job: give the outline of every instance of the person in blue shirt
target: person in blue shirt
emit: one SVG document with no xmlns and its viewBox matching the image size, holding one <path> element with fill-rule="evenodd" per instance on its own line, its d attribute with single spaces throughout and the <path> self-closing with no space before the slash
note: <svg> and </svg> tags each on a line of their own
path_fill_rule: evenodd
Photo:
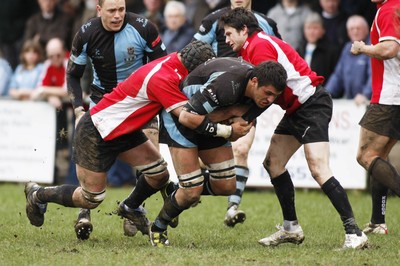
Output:
<svg viewBox="0 0 400 266">
<path fill-rule="evenodd" d="M 7 95 L 8 93 L 10 78 L 12 74 L 12 69 L 9 63 L 3 58 L 2 57 L 1 53 L 0 55 L 0 97 L 3 97 Z"/>
<path fill-rule="evenodd" d="M 364 17 L 357 15 L 352 15 L 347 21 L 346 26 L 349 37 L 351 41 L 346 43 L 342 51 L 334 71 L 330 77 L 326 85 L 326 89 L 330 92 L 333 98 L 337 98 L 354 99 L 354 102 L 358 105 L 363 104 L 367 104 L 371 96 L 372 92 L 371 80 L 372 76 L 371 71 L 370 58 L 364 54 L 357 56 L 353 55 L 350 51 L 351 46 L 354 41 L 364 41 L 365 43 L 369 43 L 369 27 L 367 22 Z"/>
</svg>

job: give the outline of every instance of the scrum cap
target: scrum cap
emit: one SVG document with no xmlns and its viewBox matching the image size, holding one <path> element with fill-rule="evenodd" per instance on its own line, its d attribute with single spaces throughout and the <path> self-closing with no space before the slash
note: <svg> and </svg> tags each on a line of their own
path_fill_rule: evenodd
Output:
<svg viewBox="0 0 400 266">
<path fill-rule="evenodd" d="M 216 56 L 211 46 L 207 43 L 202 41 L 196 40 L 191 42 L 183 48 L 180 51 L 181 60 L 184 66 L 187 68 L 188 72 L 189 72 L 193 71 L 196 67 L 210 59 Z"/>
</svg>

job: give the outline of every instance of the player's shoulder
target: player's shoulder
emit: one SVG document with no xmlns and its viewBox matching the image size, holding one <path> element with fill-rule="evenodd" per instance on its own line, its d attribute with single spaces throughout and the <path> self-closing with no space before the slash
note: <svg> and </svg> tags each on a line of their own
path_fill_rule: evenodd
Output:
<svg viewBox="0 0 400 266">
<path fill-rule="evenodd" d="M 78 34 L 82 35 L 84 37 L 88 37 L 92 35 L 97 34 L 102 28 L 101 22 L 101 18 L 99 17 L 95 17 L 90 19 L 80 27 Z"/>
<path fill-rule="evenodd" d="M 126 15 L 126 23 L 132 26 L 138 30 L 147 30 L 152 29 L 150 30 L 156 29 L 155 25 L 148 19 L 145 16 L 138 14 L 130 12 L 127 12 Z"/>
</svg>

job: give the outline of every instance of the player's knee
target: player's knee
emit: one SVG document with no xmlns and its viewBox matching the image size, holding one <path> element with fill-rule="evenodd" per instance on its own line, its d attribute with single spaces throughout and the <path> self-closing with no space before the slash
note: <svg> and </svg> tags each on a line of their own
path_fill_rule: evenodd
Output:
<svg viewBox="0 0 400 266">
<path fill-rule="evenodd" d="M 202 187 L 204 183 L 204 177 L 200 169 L 194 171 L 193 172 L 181 175 L 178 176 L 180 189 L 181 188 L 185 190 L 192 189 L 199 187 Z"/>
<path fill-rule="evenodd" d="M 212 185 L 213 192 L 217 195 L 230 195 L 235 192 L 236 184 L 236 180 L 235 163 L 233 159 L 231 159 L 221 162 L 222 163 L 210 164 L 208 167 L 210 178 L 210 182 Z"/>
<path fill-rule="evenodd" d="M 161 183 L 163 183 L 163 184 L 167 182 L 169 178 L 169 173 L 167 168 L 167 164 L 163 158 L 161 158 L 156 161 L 146 165 L 137 166 L 136 169 L 145 175 L 147 178 L 156 179 Z"/>
<path fill-rule="evenodd" d="M 86 206 L 82 206 L 83 208 L 92 209 L 93 209 L 100 205 L 103 200 L 104 200 L 106 195 L 106 191 L 104 190 L 100 192 L 91 192 L 82 188 L 81 191 L 84 201 L 84 203 L 82 203 Z"/>
</svg>

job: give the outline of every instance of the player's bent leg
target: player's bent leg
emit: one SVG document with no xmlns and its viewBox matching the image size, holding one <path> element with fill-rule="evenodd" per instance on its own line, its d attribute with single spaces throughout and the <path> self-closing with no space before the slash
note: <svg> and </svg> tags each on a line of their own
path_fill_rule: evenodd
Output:
<svg viewBox="0 0 400 266">
<path fill-rule="evenodd" d="M 180 188 L 174 192 L 168 197 L 165 200 L 162 208 L 151 227 L 150 234 L 150 240 L 152 245 L 156 247 L 170 246 L 167 231 L 167 227 L 175 217 L 177 217 L 185 210 L 191 207 L 191 206 L 199 201 L 201 195 L 204 179 L 200 170 L 197 170 L 187 174 L 178 176 L 180 185 Z"/>
<path fill-rule="evenodd" d="M 146 211 L 141 204 L 149 197 L 159 191 L 161 187 L 165 186 L 169 179 L 169 175 L 166 162 L 161 158 L 157 159 L 157 160 L 145 165 L 136 166 L 136 169 L 142 173 L 137 182 L 136 186 L 127 199 L 120 203 L 118 208 L 115 213 L 122 217 L 130 220 L 137 228 L 134 228 L 125 222 L 123 227 L 125 235 L 131 236 L 135 235 L 138 229 L 144 235 L 149 235 L 149 229 L 150 223 L 146 216 Z M 135 232 L 127 231 L 131 229 Z"/>
</svg>

